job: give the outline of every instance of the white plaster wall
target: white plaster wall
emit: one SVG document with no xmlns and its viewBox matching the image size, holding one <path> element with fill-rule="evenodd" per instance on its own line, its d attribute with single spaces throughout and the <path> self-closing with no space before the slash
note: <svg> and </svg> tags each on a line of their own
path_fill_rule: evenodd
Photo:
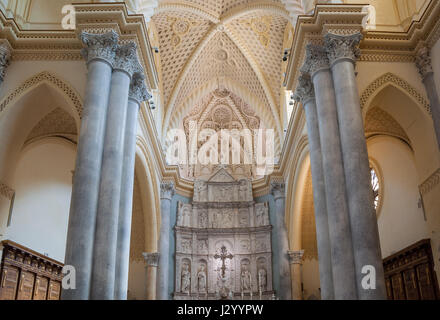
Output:
<svg viewBox="0 0 440 320">
<path fill-rule="evenodd" d="M 303 296 L 304 300 L 319 299 L 321 298 L 320 293 L 319 267 L 319 262 L 315 259 L 308 259 L 304 261 L 302 267 L 303 291 Z"/>
<path fill-rule="evenodd" d="M 5 239 L 9 239 L 61 262 L 64 261 L 67 232 L 72 183 L 72 171 L 74 167 L 76 152 L 75 148 L 71 143 L 58 138 L 48 138 L 36 142 L 24 148 L 17 166 L 13 187 L 17 191 L 12 216 L 11 225 L 6 230 Z"/>
<path fill-rule="evenodd" d="M 382 253 L 382 257 L 384 258 L 424 238 L 429 238 L 427 223 L 424 218 L 423 210 L 418 205 L 420 197 L 418 189 L 418 179 L 417 172 L 414 161 L 414 157 L 410 148 L 398 139 L 384 136 L 379 136 L 371 138 L 367 142 L 369 155 L 376 163 L 379 167 L 379 176 L 382 176 L 383 182 L 382 206 L 378 214 L 378 223 L 380 240 Z"/>
</svg>

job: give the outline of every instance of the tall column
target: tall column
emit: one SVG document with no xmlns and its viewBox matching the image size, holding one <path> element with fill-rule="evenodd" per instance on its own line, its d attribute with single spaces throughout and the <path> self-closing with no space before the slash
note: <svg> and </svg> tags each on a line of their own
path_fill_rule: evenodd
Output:
<svg viewBox="0 0 440 320">
<path fill-rule="evenodd" d="M 157 253 L 143 253 L 143 255 L 145 259 L 146 264 L 147 282 L 147 300 L 156 300 L 156 293 L 157 269 L 159 261 L 159 253 L 155 252 Z"/>
<path fill-rule="evenodd" d="M 317 109 L 319 131 L 322 154 L 322 163 L 324 178 L 329 230 L 334 291 L 334 299 L 357 299 L 357 294 L 353 252 L 347 201 L 345 190 L 345 182 L 340 139 L 335 95 L 329 63 L 324 46 L 309 44 L 307 46 L 306 59 L 302 71 L 310 74 L 314 85 Z"/>
<path fill-rule="evenodd" d="M 295 93 L 295 99 L 301 102 L 305 111 L 307 125 L 311 165 L 312 176 L 313 194 L 315 213 L 317 242 L 320 278 L 321 296 L 322 300 L 329 300 L 334 299 L 333 280 L 331 260 L 331 251 L 327 211 L 325 187 L 322 159 L 322 153 L 319 132 L 318 117 L 314 89 L 309 75 L 303 74 L 299 77 L 298 86 Z"/>
<path fill-rule="evenodd" d="M 291 270 L 292 286 L 292 300 L 303 300 L 302 283 L 302 269 L 301 271 L 302 266 L 304 250 L 297 251 L 289 251 L 288 253 L 290 266 Z"/>
<path fill-rule="evenodd" d="M 3 43 L 1 44 L 0 45 L 0 86 L 3 82 L 5 77 L 6 70 L 9 65 L 11 57 L 11 54 L 10 49 L 7 43 Z"/>
<path fill-rule="evenodd" d="M 171 223 L 170 219 L 171 209 L 171 201 L 174 194 L 174 186 L 173 182 L 161 183 L 161 223 L 159 241 L 159 257 L 158 274 L 156 287 L 157 293 L 156 298 L 159 300 L 169 300 L 168 290 L 169 282 L 169 266 L 173 263 L 169 261 L 170 251 L 170 237 Z"/>
<path fill-rule="evenodd" d="M 277 237 L 279 247 L 277 251 L 279 266 L 279 281 L 280 291 L 278 295 L 281 300 L 291 300 L 291 283 L 289 262 L 288 253 L 289 247 L 287 230 L 285 222 L 285 184 L 280 182 L 271 182 L 271 193 L 273 194 L 275 203 L 275 212 L 274 231 Z"/>
<path fill-rule="evenodd" d="M 423 47 L 417 52 L 416 61 L 416 65 L 422 78 L 430 103 L 431 111 L 438 144 L 440 149 L 440 103 L 436 85 L 435 83 L 433 70 L 431 62 L 430 52 L 427 47 Z"/>
<path fill-rule="evenodd" d="M 136 45 L 132 42 L 117 48 L 111 79 L 111 85 L 103 154 L 102 167 L 94 246 L 92 276 L 91 299 L 114 299 L 117 237 L 120 200 L 121 190 L 122 168 L 124 149 L 124 133 L 127 110 L 129 88 L 132 75 L 139 67 L 136 52 Z"/>
<path fill-rule="evenodd" d="M 344 36 L 327 33 L 325 37 L 325 44 L 331 67 L 336 96 L 337 110 L 346 184 L 346 188 L 350 218 L 352 239 L 354 254 L 358 296 L 359 299 L 386 299 L 386 292 L 376 213 L 374 206 L 369 162 L 359 95 L 357 85 L 354 66 L 360 52 L 358 45 L 362 37 L 360 33 Z M 366 276 L 364 267 L 371 266 L 375 268 L 376 289 L 369 288 L 362 285 L 362 279 Z"/>
<path fill-rule="evenodd" d="M 113 62 L 118 40 L 118 36 L 114 31 L 101 35 L 82 32 L 80 38 L 85 47 L 82 53 L 87 62 L 88 70 L 83 114 L 78 144 L 75 172 L 71 201 L 65 260 L 65 265 L 74 265 L 76 272 L 76 289 L 70 290 L 62 290 L 62 299 L 89 299 L 92 266 L 93 248 L 99 188 L 104 135 Z"/>
<path fill-rule="evenodd" d="M 119 210 L 116 258 L 115 293 L 115 299 L 120 300 L 127 300 L 130 243 L 132 214 L 133 192 L 135 163 L 136 141 L 136 133 L 139 107 L 141 103 L 151 98 L 144 83 L 145 78 L 142 69 L 141 73 L 134 74 L 130 86 L 126 120 L 124 138 L 124 151 L 122 172 L 121 191 Z"/>
</svg>

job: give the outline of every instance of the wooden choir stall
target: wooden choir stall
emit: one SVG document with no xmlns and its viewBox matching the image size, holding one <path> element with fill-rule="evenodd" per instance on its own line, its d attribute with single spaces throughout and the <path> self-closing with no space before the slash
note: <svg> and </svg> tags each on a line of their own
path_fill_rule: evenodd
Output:
<svg viewBox="0 0 440 320">
<path fill-rule="evenodd" d="M 49 258 L 14 242 L 7 240 L 1 243 L 3 250 L 1 266 L 0 300 L 60 300 L 62 273 L 63 264 L 55 260 Z"/>
</svg>

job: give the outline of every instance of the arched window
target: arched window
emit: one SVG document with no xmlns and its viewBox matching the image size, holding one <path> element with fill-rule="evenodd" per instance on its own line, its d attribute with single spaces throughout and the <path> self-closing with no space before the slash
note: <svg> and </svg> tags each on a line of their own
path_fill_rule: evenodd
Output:
<svg viewBox="0 0 440 320">
<path fill-rule="evenodd" d="M 376 210 L 377 211 L 379 206 L 380 200 L 380 190 L 381 186 L 380 181 L 376 172 L 376 171 L 372 165 L 370 164 L 371 183 L 373 191 L 374 207 Z"/>
</svg>

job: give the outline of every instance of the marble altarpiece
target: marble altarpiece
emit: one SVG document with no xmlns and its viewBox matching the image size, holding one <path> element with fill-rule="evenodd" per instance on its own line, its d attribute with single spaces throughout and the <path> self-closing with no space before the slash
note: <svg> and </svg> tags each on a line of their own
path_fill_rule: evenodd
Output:
<svg viewBox="0 0 440 320">
<path fill-rule="evenodd" d="M 223 167 L 207 180 L 195 180 L 193 203 L 189 204 L 179 202 L 178 206 L 177 221 L 175 228 L 176 241 L 175 264 L 175 286 L 174 299 L 250 299 L 272 299 L 272 258 L 271 235 L 272 226 L 270 224 L 268 203 L 255 203 L 253 200 L 251 180 L 247 179 L 235 180 Z"/>
</svg>

